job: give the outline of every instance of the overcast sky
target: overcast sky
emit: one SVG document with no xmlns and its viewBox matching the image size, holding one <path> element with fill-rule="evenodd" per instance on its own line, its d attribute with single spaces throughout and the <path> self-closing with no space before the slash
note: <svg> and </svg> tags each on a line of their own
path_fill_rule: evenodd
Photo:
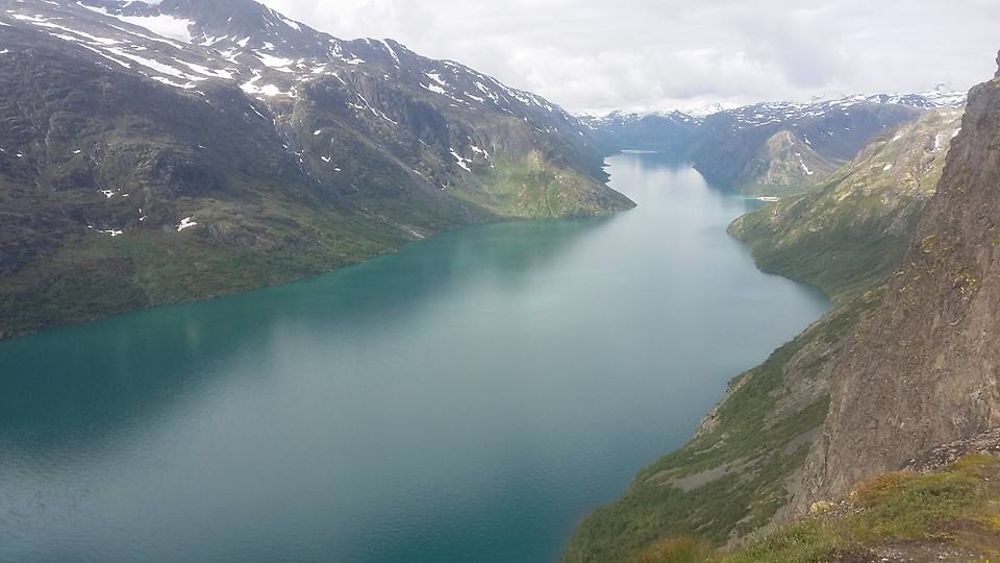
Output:
<svg viewBox="0 0 1000 563">
<path fill-rule="evenodd" d="M 493 76 L 510 85 L 538 93 L 572 111 L 599 113 L 615 109 L 644 110 L 690 108 L 716 102 L 739 103 L 769 100 L 807 100 L 813 96 L 879 92 L 896 93 L 925 91 L 942 82 L 960 91 L 993 75 L 1000 38 L 1000 0 L 653 0 L 300 0 L 263 0 L 286 15 L 341 38 L 394 38 L 422 55 L 456 60 Z"/>
</svg>

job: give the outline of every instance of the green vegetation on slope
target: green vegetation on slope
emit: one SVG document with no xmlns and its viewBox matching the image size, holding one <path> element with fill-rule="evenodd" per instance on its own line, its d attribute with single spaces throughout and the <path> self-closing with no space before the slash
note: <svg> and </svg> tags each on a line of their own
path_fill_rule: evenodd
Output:
<svg viewBox="0 0 1000 563">
<path fill-rule="evenodd" d="M 755 260 L 761 269 L 813 285 L 835 298 L 850 297 L 886 279 L 899 265 L 916 221 L 927 200 L 934 192 L 942 173 L 949 142 L 960 125 L 961 110 L 946 109 L 929 112 L 915 122 L 905 124 L 869 145 L 854 162 L 840 170 L 815 190 L 777 203 L 737 219 L 730 227 L 731 234 L 749 244 Z"/>
<path fill-rule="evenodd" d="M 600 190 L 595 181 L 574 171 L 556 167 L 545 161 L 539 152 L 533 151 L 523 159 L 516 161 L 506 160 L 498 161 L 489 168 L 483 168 L 477 171 L 476 181 L 481 185 L 478 189 L 465 189 L 454 192 L 460 197 L 500 217 L 536 219 L 600 214 L 609 209 L 628 209 L 635 205 L 624 196 L 610 190 Z"/>
<path fill-rule="evenodd" d="M 989 561 L 1000 556 L 1000 460 L 990 455 L 971 453 L 940 470 L 924 473 L 906 471 L 884 474 L 860 485 L 849 498 L 840 503 L 816 503 L 810 516 L 780 527 L 732 550 L 713 550 L 703 542 L 687 538 L 675 538 L 663 541 L 643 552 L 635 559 L 647 563 L 757 563 L 761 562 L 806 563 L 833 561 L 929 561 L 944 560 Z"/>
<path fill-rule="evenodd" d="M 942 170 L 948 143 L 959 125 L 960 110 L 936 110 L 873 142 L 853 161 L 816 190 L 751 213 L 735 221 L 729 232 L 749 243 L 760 268 L 815 285 L 835 299 L 837 308 L 789 343 L 776 350 L 767 361 L 732 381 L 727 397 L 707 416 L 695 438 L 680 450 L 666 456 L 640 472 L 621 499 L 592 513 L 580 526 L 565 555 L 566 561 L 606 561 L 640 559 L 672 562 L 680 551 L 701 554 L 706 546 L 719 546 L 768 525 L 789 499 L 789 490 L 828 412 L 831 365 L 861 319 L 880 303 L 884 292 L 880 287 L 898 264 L 925 200 L 932 194 Z"/>
<path fill-rule="evenodd" d="M 473 111 L 404 81 L 375 79 L 362 72 L 309 79 L 295 98 L 264 102 L 248 97 L 232 83 L 205 83 L 203 92 L 189 93 L 93 61 L 93 53 L 47 35 L 16 28 L 5 35 L 11 54 L 0 59 L 0 120 L 0 223 L 0 339 L 59 324 L 81 322 L 133 309 L 205 298 L 280 283 L 331 270 L 397 249 L 404 243 L 464 225 L 513 218 L 560 217 L 609 213 L 634 207 L 629 199 L 605 186 L 599 155 L 574 136 L 538 119 L 557 119 L 562 112 L 517 115 L 497 109 Z M 396 119 L 372 111 L 354 112 L 346 101 L 349 81 Z"/>
<path fill-rule="evenodd" d="M 286 282 L 357 262 L 377 254 L 389 252 L 407 239 L 387 229 L 381 232 L 362 222 L 324 217 L 303 208 L 291 208 L 265 226 L 256 224 L 248 218 L 226 220 L 207 211 L 198 219 L 205 220 L 219 219 L 213 224 L 222 234 L 190 229 L 181 233 L 164 230 L 137 231 L 112 238 L 89 230 L 68 240 L 67 244 L 51 251 L 43 261 L 36 261 L 5 277 L 0 287 L 0 310 L 5 311 L 0 323 L 0 337 L 6 330 L 12 334 L 55 324 L 84 321 L 133 309 L 217 296 Z M 260 238 L 255 243 L 245 240 L 227 244 L 218 240 L 229 229 L 244 239 L 249 232 Z"/>
<path fill-rule="evenodd" d="M 874 291 L 832 312 L 789 343 L 776 350 L 767 361 L 733 380 L 727 398 L 705 418 L 695 438 L 681 449 L 665 456 L 640 472 L 621 499 L 592 513 L 579 527 L 564 557 L 565 561 L 628 561 L 660 541 L 680 536 L 695 537 L 712 545 L 722 545 L 734 536 L 742 536 L 768 523 L 787 498 L 786 481 L 802 463 L 808 447 L 827 414 L 829 385 L 824 369 L 856 322 L 880 300 L 882 294 Z"/>
</svg>

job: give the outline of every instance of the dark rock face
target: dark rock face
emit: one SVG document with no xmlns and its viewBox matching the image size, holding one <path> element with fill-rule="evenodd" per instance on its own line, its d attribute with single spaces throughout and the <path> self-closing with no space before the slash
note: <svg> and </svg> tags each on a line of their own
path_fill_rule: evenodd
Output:
<svg viewBox="0 0 1000 563">
<path fill-rule="evenodd" d="M 858 480 L 899 467 L 931 446 L 978 434 L 1000 423 L 1000 252 L 1000 76 L 971 90 L 961 132 L 952 144 L 938 190 L 921 217 L 902 270 L 893 275 L 884 302 L 870 320 L 862 323 L 834 369 L 832 402 L 823 435 L 814 446 L 807 462 L 805 484 L 795 497 L 799 508 L 818 498 L 834 498 L 845 494 Z"/>
</svg>

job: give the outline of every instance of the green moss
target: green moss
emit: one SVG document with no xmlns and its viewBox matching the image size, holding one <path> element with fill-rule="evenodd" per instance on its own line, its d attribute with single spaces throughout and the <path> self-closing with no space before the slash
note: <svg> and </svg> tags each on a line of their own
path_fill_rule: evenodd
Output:
<svg viewBox="0 0 1000 563">
<path fill-rule="evenodd" d="M 701 563 L 714 556 L 714 551 L 710 545 L 702 541 L 687 537 L 669 538 L 658 542 L 638 555 L 634 560 L 638 563 Z"/>
<path fill-rule="evenodd" d="M 713 563 L 816 563 L 834 560 L 870 560 L 878 547 L 888 546 L 905 558 L 910 547 L 920 559 L 951 559 L 958 553 L 964 553 L 972 560 L 991 560 L 1000 555 L 1000 544 L 996 535 L 1000 529 L 1000 460 L 988 455 L 968 454 L 950 466 L 930 473 L 897 472 L 881 475 L 863 484 L 846 500 L 822 512 L 779 527 L 737 548 L 697 552 L 694 559 L 683 559 L 690 546 L 698 547 L 699 543 L 686 538 L 668 539 L 643 552 L 639 560 L 650 563 L 674 561 L 697 561 Z"/>
</svg>

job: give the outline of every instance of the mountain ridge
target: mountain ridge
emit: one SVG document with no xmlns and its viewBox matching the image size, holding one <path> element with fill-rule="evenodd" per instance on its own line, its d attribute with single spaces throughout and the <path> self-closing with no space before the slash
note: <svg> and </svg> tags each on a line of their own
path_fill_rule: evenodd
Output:
<svg viewBox="0 0 1000 563">
<path fill-rule="evenodd" d="M 505 219 L 588 215 L 624 210 L 635 204 L 606 186 L 601 157 L 576 119 L 543 98 L 516 90 L 458 63 L 427 59 L 392 41 L 342 41 L 292 21 L 250 0 L 165 0 L 159 4 L 97 0 L 82 2 L 0 1 L 0 120 L 0 194 L 6 222 L 17 227 L 1 233 L 0 336 L 9 337 L 57 324 L 88 320 L 131 309 L 214 296 L 287 281 L 344 266 L 460 225 Z M 257 7 L 237 18 L 231 6 Z"/>
<path fill-rule="evenodd" d="M 677 160 L 689 162 L 713 184 L 718 187 L 756 196 L 781 196 L 804 192 L 819 184 L 841 165 L 853 159 L 870 139 L 901 123 L 915 119 L 927 109 L 962 106 L 965 95 L 936 91 L 922 95 L 860 95 L 808 103 L 764 102 L 718 111 L 702 117 L 697 117 L 678 112 L 643 114 L 618 112 L 601 117 L 583 117 L 599 147 L 608 152 L 624 149 L 655 150 Z"/>
</svg>

